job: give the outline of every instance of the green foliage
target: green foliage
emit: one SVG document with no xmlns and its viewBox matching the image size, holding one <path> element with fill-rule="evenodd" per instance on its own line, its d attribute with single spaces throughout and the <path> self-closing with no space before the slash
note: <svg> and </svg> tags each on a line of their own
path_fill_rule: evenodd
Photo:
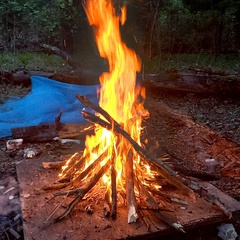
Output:
<svg viewBox="0 0 240 240">
<path fill-rule="evenodd" d="M 160 69 L 158 63 L 158 56 L 152 59 L 144 64 L 145 72 L 157 72 L 180 71 L 185 72 L 191 68 L 203 70 L 201 69 L 208 69 L 212 71 L 224 71 L 230 74 L 240 74 L 240 69 L 239 56 L 230 54 L 215 56 L 211 54 L 204 54 L 198 53 L 196 54 L 163 54 L 162 56 Z"/>
<path fill-rule="evenodd" d="M 43 53 L 25 52 L 15 52 L 17 53 L 10 52 L 7 52 L 0 54 L 0 65 L 1 69 L 3 69 L 7 71 L 13 71 L 17 69 L 21 70 L 25 69 L 26 70 L 33 70 L 52 71 L 50 72 L 59 71 L 57 72 L 65 71 L 69 71 L 71 68 L 66 63 L 63 59 L 55 55 L 48 55 Z"/>
<path fill-rule="evenodd" d="M 135 49 L 141 57 L 147 69 L 148 64 L 153 62 L 155 67 L 155 71 L 167 69 L 166 62 L 173 68 L 171 59 L 174 59 L 174 64 L 181 64 L 179 53 L 199 53 L 195 56 L 200 56 L 200 53 L 214 54 L 213 60 L 208 60 L 211 66 L 211 61 L 215 61 L 217 55 L 219 55 L 223 52 L 233 52 L 237 53 L 240 49 L 240 0 L 135 0 L 113 0 L 117 8 L 124 3 L 128 5 L 129 12 L 128 19 L 124 27 L 122 28 L 123 38 L 129 46 Z M 97 57 L 97 50 L 93 41 L 92 30 L 88 25 L 84 11 L 80 0 L 2 0 L 0 7 L 0 50 L 10 50 L 15 51 L 23 47 L 23 44 L 19 42 L 19 38 L 27 39 L 34 42 L 40 42 L 45 43 L 59 47 L 78 57 L 80 62 L 89 61 L 93 61 L 93 57 Z M 31 62 L 26 56 L 22 56 L 20 60 L 22 66 L 28 66 Z M 206 55 L 202 54 L 200 58 L 204 59 Z M 238 64 L 232 69 L 239 69 Z M 174 56 L 179 56 L 176 60 Z M 27 48 L 28 44 L 25 42 Z"/>
<path fill-rule="evenodd" d="M 18 38 L 25 38 L 32 41 L 38 41 L 59 46 L 62 41 L 64 31 L 74 32 L 78 27 L 79 22 L 78 9 L 81 4 L 74 4 L 73 0 L 9 0 L 3 0 L 0 6 L 0 30 L 3 34 L 0 37 L 0 45 L 6 49 L 12 49 L 18 46 L 16 43 Z"/>
</svg>

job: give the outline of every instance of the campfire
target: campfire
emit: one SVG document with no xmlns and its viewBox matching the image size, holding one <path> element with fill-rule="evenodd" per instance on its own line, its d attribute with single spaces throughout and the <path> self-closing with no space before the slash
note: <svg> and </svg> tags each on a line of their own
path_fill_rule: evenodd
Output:
<svg viewBox="0 0 240 240">
<path fill-rule="evenodd" d="M 65 196 L 65 199 L 74 197 L 62 214 L 54 220 L 59 221 L 69 214 L 81 200 L 90 198 L 96 201 L 103 200 L 103 206 L 105 217 L 117 218 L 117 208 L 126 206 L 128 213 L 127 223 L 137 222 L 144 214 L 144 210 L 153 211 L 156 217 L 178 230 L 184 232 L 183 226 L 168 216 L 166 209 L 162 209 L 161 205 L 158 200 L 158 195 L 162 195 L 161 188 L 161 181 L 166 181 L 177 189 L 183 194 L 195 199 L 199 194 L 222 210 L 230 218 L 231 214 L 218 199 L 204 190 L 197 184 L 180 176 L 164 162 L 165 158 L 160 159 L 152 156 L 145 148 L 141 140 L 142 120 L 148 116 L 148 111 L 144 108 L 145 90 L 140 84 L 136 83 L 136 73 L 141 70 L 141 61 L 135 52 L 127 47 L 121 38 L 120 25 L 126 22 L 126 6 L 118 14 L 110 0 L 88 0 L 83 3 L 90 25 L 94 27 L 97 46 L 101 57 L 107 59 L 109 66 L 109 71 L 103 73 L 100 77 L 101 88 L 99 92 L 99 105 L 96 105 L 83 96 L 77 94 L 77 98 L 87 107 L 81 112 L 84 118 L 94 124 L 95 130 L 94 135 L 86 136 L 85 149 L 83 153 L 77 152 L 66 161 L 55 163 L 45 163 L 45 167 L 62 167 L 58 180 L 44 189 L 60 189 L 65 188 L 66 190 L 54 193 L 54 196 Z M 87 211 L 91 212 L 90 206 Z M 181 198 L 176 200 L 181 202 Z M 53 215 L 54 211 L 49 217 Z"/>
</svg>

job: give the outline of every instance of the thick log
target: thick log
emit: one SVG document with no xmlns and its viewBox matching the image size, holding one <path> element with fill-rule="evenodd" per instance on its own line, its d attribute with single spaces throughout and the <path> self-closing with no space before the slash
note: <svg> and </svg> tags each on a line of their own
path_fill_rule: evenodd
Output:
<svg viewBox="0 0 240 240">
<path fill-rule="evenodd" d="M 173 72 L 168 73 L 154 74 L 146 74 L 141 77 L 143 85 L 147 90 L 152 92 L 159 93 L 159 91 L 166 93 L 190 93 L 210 95 L 220 96 L 224 96 L 239 97 L 240 87 L 240 75 L 222 75 L 191 73 Z"/>
<path fill-rule="evenodd" d="M 38 76 L 46 77 L 50 77 L 54 74 L 52 73 L 40 71 L 33 71 L 21 70 L 19 71 L 13 71 L 9 72 L 7 71 L 3 71 L 1 76 L 0 77 L 0 83 L 9 83 L 15 85 L 21 85 L 25 87 L 29 87 L 31 84 L 31 76 L 37 75 Z"/>
<path fill-rule="evenodd" d="M 99 83 L 99 77 L 101 74 L 101 72 L 97 73 L 86 70 L 78 71 L 74 71 L 74 73 L 64 73 L 66 74 L 61 73 L 57 73 L 40 71 L 21 70 L 19 71 L 3 71 L 1 76 L 0 74 L 0 83 L 9 83 L 15 85 L 21 85 L 25 87 L 30 87 L 31 85 L 31 76 L 39 76 L 49 78 L 58 81 L 71 84 L 82 85 L 98 85 Z"/>
<path fill-rule="evenodd" d="M 103 207 L 104 213 L 104 217 L 108 217 L 106 218 L 110 217 L 111 212 L 110 207 L 110 200 L 109 193 L 107 190 L 104 197 L 104 209 Z"/>
<path fill-rule="evenodd" d="M 88 135 L 93 134 L 94 130 L 93 126 L 89 124 L 64 124 L 60 123 L 60 128 L 58 123 L 54 124 L 42 124 L 35 126 L 31 126 L 19 128 L 13 128 L 12 131 L 12 137 L 15 138 L 22 138 L 24 142 L 32 142 L 30 143 L 39 142 L 45 142 L 52 141 L 57 137 L 61 139 L 64 138 L 79 138 L 77 139 L 85 138 L 87 134 Z"/>
</svg>

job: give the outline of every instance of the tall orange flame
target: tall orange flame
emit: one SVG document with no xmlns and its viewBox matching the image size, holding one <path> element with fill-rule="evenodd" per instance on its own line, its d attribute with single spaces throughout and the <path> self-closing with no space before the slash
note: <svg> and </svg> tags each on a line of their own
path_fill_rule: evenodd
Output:
<svg viewBox="0 0 240 240">
<path fill-rule="evenodd" d="M 86 2 L 85 8 L 90 25 L 93 25 L 97 44 L 100 56 L 107 59 L 109 64 L 109 73 L 103 73 L 100 78 L 100 82 L 102 85 L 100 97 L 100 106 L 110 113 L 117 121 L 125 123 L 134 116 L 131 109 L 135 100 L 136 72 L 139 72 L 141 68 L 141 63 L 135 52 L 127 47 L 121 38 L 120 27 L 120 23 L 123 24 L 126 20 L 126 7 L 121 8 L 122 16 L 117 16 L 112 4 L 110 0 L 90 0 Z"/>
<path fill-rule="evenodd" d="M 100 77 L 101 88 L 100 93 L 100 106 L 104 109 L 117 121 L 122 124 L 123 127 L 138 143 L 140 138 L 141 122 L 141 116 L 142 107 L 139 108 L 139 105 L 135 104 L 138 95 L 142 89 L 136 86 L 136 73 L 140 71 L 141 67 L 141 62 L 139 58 L 133 50 L 128 48 L 121 38 L 120 25 L 125 23 L 126 19 L 126 7 L 121 8 L 121 15 L 117 15 L 112 3 L 110 0 L 87 0 L 84 6 L 89 22 L 94 28 L 95 37 L 100 56 L 108 60 L 109 68 L 109 72 L 104 72 Z M 116 139 L 113 134 L 106 130 L 101 128 L 96 130 L 95 136 L 86 138 L 86 151 L 92 147 L 100 144 L 98 156 L 107 148 L 109 152 L 110 157 L 114 148 L 116 159 L 116 168 L 118 172 L 118 179 L 121 179 L 123 171 L 123 167 L 130 148 L 127 144 Z M 108 181 L 106 175 L 104 180 Z M 123 185 L 122 181 L 119 182 Z"/>
</svg>

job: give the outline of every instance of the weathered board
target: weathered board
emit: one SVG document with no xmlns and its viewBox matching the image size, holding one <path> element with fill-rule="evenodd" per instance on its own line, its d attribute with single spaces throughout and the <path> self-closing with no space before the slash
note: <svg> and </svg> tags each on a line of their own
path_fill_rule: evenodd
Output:
<svg viewBox="0 0 240 240">
<path fill-rule="evenodd" d="M 41 240 L 49 239 L 54 240 L 60 239 L 81 240 L 86 239 L 90 240 L 101 239 L 140 239 L 138 238 L 146 239 L 150 237 L 163 235 L 175 231 L 160 221 L 151 216 L 150 228 L 148 229 L 142 220 L 133 224 L 127 224 L 127 214 L 126 207 L 118 208 L 117 220 L 108 219 L 103 217 L 103 205 L 100 203 L 92 206 L 95 211 L 90 215 L 83 211 L 84 206 L 80 202 L 70 215 L 61 221 L 56 223 L 53 222 L 53 218 L 58 216 L 64 210 L 60 207 L 46 223 L 46 218 L 50 215 L 54 208 L 61 202 L 63 198 L 57 198 L 50 200 L 53 192 L 44 191 L 42 188 L 56 180 L 58 174 L 56 171 L 43 169 L 42 162 L 47 160 L 42 158 L 34 159 L 25 160 L 17 164 L 17 170 L 20 192 L 20 196 L 23 218 L 23 224 L 25 240 L 30 240 L 34 239 Z M 176 217 L 179 222 L 184 226 L 185 230 L 196 227 L 225 220 L 227 219 L 220 211 L 202 198 L 198 198 L 196 202 L 185 196 L 182 198 L 190 204 L 186 208 L 182 208 L 178 205 L 171 204 L 174 210 L 171 214 Z M 204 187 L 208 188 L 210 192 L 215 194 L 226 206 L 229 211 L 234 212 L 240 210 L 240 203 L 235 200 L 208 183 L 204 183 Z M 50 161 L 53 159 L 47 159 Z"/>
</svg>

